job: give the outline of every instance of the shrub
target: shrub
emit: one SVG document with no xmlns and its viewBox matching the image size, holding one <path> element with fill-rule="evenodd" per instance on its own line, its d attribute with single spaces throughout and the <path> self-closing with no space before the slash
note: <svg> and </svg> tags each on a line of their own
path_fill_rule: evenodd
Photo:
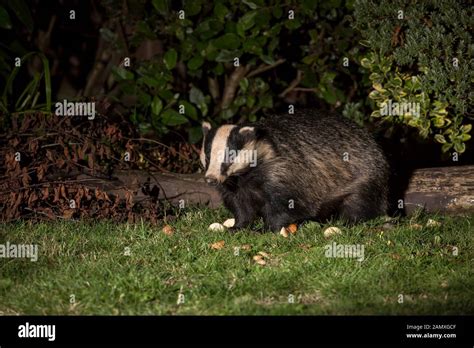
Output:
<svg viewBox="0 0 474 348">
<path fill-rule="evenodd" d="M 472 33 L 472 7 L 460 1 L 439 1 L 435 0 L 414 2 L 385 0 L 377 2 L 361 0 L 355 4 L 355 28 L 360 30 L 364 38 L 363 44 L 370 48 L 368 53 L 361 61 L 362 66 L 369 70 L 372 89 L 369 96 L 375 103 L 371 116 L 379 118 L 392 125 L 400 124 L 417 129 L 420 135 L 425 138 L 431 138 L 441 144 L 444 153 L 452 148 L 459 153 L 465 152 L 465 142 L 470 139 L 473 100 L 472 85 L 474 78 Z M 411 105 L 419 107 L 419 113 L 412 108 L 396 108 Z M 387 114 L 388 109 L 396 112 Z"/>
<path fill-rule="evenodd" d="M 144 131 L 152 127 L 160 134 L 165 134 L 171 129 L 186 128 L 191 142 L 197 142 L 201 136 L 200 122 L 205 118 L 216 124 L 228 122 L 256 121 L 266 110 L 283 106 L 285 101 L 301 101 L 316 96 L 322 100 L 321 105 L 336 108 L 356 97 L 359 91 L 355 82 L 358 73 L 356 61 L 359 53 L 356 33 L 351 29 L 347 15 L 351 10 L 351 3 L 340 7 L 341 1 L 319 2 L 313 0 L 297 1 L 271 1 L 255 0 L 237 1 L 229 0 L 209 2 L 199 0 L 179 2 L 163 0 L 137 2 L 133 12 L 125 18 L 119 1 L 103 1 L 109 17 L 116 19 L 102 29 L 103 36 L 124 52 L 135 49 L 146 40 L 158 40 L 163 48 L 163 54 L 147 61 L 138 62 L 129 68 L 124 66 L 114 69 L 115 76 L 120 82 L 123 95 L 135 95 L 138 101 L 132 113 L 132 121 L 140 125 Z M 116 22 L 126 23 L 133 28 L 126 41 L 116 33 Z M 352 108 L 345 113 L 350 116 Z M 344 60 L 353 65 L 343 64 Z"/>
</svg>

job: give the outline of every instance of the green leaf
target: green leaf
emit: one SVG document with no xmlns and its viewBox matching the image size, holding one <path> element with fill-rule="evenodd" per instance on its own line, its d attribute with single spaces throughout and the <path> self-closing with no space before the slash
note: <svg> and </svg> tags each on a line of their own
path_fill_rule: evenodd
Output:
<svg viewBox="0 0 474 348">
<path fill-rule="evenodd" d="M 236 111 L 236 110 L 232 108 L 228 108 L 223 110 L 220 112 L 220 117 L 225 120 L 232 118 L 235 115 Z"/>
<path fill-rule="evenodd" d="M 163 99 L 164 99 L 166 103 L 168 103 L 172 101 L 174 97 L 173 93 L 169 90 L 168 89 L 158 90 L 158 95 Z"/>
<path fill-rule="evenodd" d="M 199 89 L 194 86 L 191 87 L 190 93 L 189 100 L 194 104 L 198 106 L 204 103 L 205 103 L 205 98 L 203 92 Z"/>
<path fill-rule="evenodd" d="M 201 126 L 196 126 L 198 127 L 194 127 L 188 128 L 188 138 L 190 143 L 195 144 L 199 142 L 202 138 L 202 130 Z"/>
<path fill-rule="evenodd" d="M 183 100 L 182 99 L 179 103 L 179 104 L 184 106 L 184 114 L 190 118 L 197 121 L 198 119 L 198 113 L 196 109 L 192 104 L 187 101 Z"/>
<path fill-rule="evenodd" d="M 465 143 L 457 142 L 455 143 L 454 144 L 454 150 L 460 154 L 463 154 L 461 153 L 465 152 L 466 147 Z"/>
<path fill-rule="evenodd" d="M 302 4 L 303 9 L 308 12 L 311 12 L 316 10 L 318 0 L 304 0 Z"/>
<path fill-rule="evenodd" d="M 441 117 L 435 117 L 433 120 L 433 125 L 437 128 L 441 128 L 443 127 L 445 123 L 443 118 Z"/>
<path fill-rule="evenodd" d="M 399 77 L 395 77 L 394 79 L 393 77 L 392 84 L 397 87 L 401 87 L 403 82 L 401 78 Z"/>
<path fill-rule="evenodd" d="M 377 99 L 381 97 L 380 93 L 376 90 L 374 90 L 370 92 L 368 97 L 371 99 Z"/>
<path fill-rule="evenodd" d="M 12 27 L 9 15 L 8 14 L 8 13 L 4 7 L 0 6 L 0 28 L 7 29 L 11 29 Z"/>
<path fill-rule="evenodd" d="M 250 1 L 246 0 L 242 0 L 242 2 L 248 6 L 253 10 L 257 9 L 257 5 L 254 3 Z"/>
<path fill-rule="evenodd" d="M 253 27 L 255 23 L 255 18 L 257 14 L 257 11 L 250 11 L 240 18 L 237 24 L 237 31 L 240 36 L 244 37 L 245 35 L 245 31 Z"/>
<path fill-rule="evenodd" d="M 163 112 L 162 117 L 162 121 L 164 125 L 171 126 L 175 126 L 183 124 L 188 122 L 188 119 L 184 116 L 180 114 L 176 111 L 172 109 L 168 109 Z"/>
<path fill-rule="evenodd" d="M 247 98 L 247 104 L 246 102 L 247 107 L 252 108 L 255 104 L 256 100 L 255 96 L 251 95 L 250 94 Z"/>
<path fill-rule="evenodd" d="M 249 80 L 246 78 L 242 78 L 239 83 L 241 91 L 245 93 L 247 91 L 249 84 Z"/>
<path fill-rule="evenodd" d="M 215 62 L 229 62 L 234 60 L 234 58 L 239 56 L 239 52 L 238 50 L 232 51 L 227 50 L 223 50 L 221 51 L 220 51 L 215 60 L 217 61 Z"/>
<path fill-rule="evenodd" d="M 238 96 L 234 99 L 233 104 L 238 107 L 242 106 L 246 104 L 246 97 L 241 95 L 239 96 Z"/>
<path fill-rule="evenodd" d="M 267 55 L 262 55 L 259 57 L 263 60 L 262 61 L 269 65 L 271 65 L 275 63 L 275 62 L 274 58 Z"/>
<path fill-rule="evenodd" d="M 442 145 L 442 152 L 444 153 L 450 150 L 453 145 L 452 143 L 446 143 Z"/>
<path fill-rule="evenodd" d="M 381 117 L 381 113 L 380 110 L 376 110 L 371 113 L 371 117 L 372 117 L 376 118 Z"/>
<path fill-rule="evenodd" d="M 288 19 L 285 23 L 285 27 L 291 30 L 299 28 L 301 25 L 302 24 L 300 20 L 295 18 L 296 19 Z"/>
<path fill-rule="evenodd" d="M 168 13 L 168 1 L 166 0 L 152 0 L 152 3 L 157 12 L 161 14 L 162 15 L 164 15 Z"/>
<path fill-rule="evenodd" d="M 281 5 L 277 5 L 273 7 L 273 12 L 272 10 L 273 15 L 275 18 L 279 18 L 283 15 L 283 11 Z"/>
<path fill-rule="evenodd" d="M 33 29 L 33 19 L 30 12 L 29 7 L 23 0 L 9 0 L 8 3 L 9 6 L 13 11 L 18 18 L 27 28 L 30 33 Z"/>
<path fill-rule="evenodd" d="M 464 133 L 468 133 L 470 132 L 472 128 L 472 124 L 466 124 L 467 125 L 463 125 L 461 128 L 461 132 Z"/>
<path fill-rule="evenodd" d="M 152 114 L 157 115 L 159 115 L 163 107 L 163 103 L 162 103 L 161 99 L 156 96 L 155 96 L 152 101 L 151 106 Z"/>
<path fill-rule="evenodd" d="M 273 106 L 273 99 L 271 95 L 269 94 L 265 94 L 259 98 L 259 106 L 263 108 L 272 108 Z"/>
<path fill-rule="evenodd" d="M 193 0 L 189 1 L 185 1 L 185 5 L 184 8 L 186 16 L 194 16 L 200 13 L 201 9 L 201 2 L 197 0 Z"/>
<path fill-rule="evenodd" d="M 177 58 L 178 55 L 175 49 L 169 49 L 165 54 L 163 59 L 166 67 L 169 70 L 173 69 L 176 66 Z"/>
<path fill-rule="evenodd" d="M 225 49 L 232 50 L 237 49 L 240 45 L 240 41 L 239 37 L 235 34 L 231 33 L 227 33 L 214 40 L 213 45 L 218 48 L 221 49 Z"/>
<path fill-rule="evenodd" d="M 441 134 L 436 134 L 434 137 L 434 138 L 438 143 L 445 144 L 446 142 L 446 141 L 445 137 Z"/>
<path fill-rule="evenodd" d="M 196 70 L 203 65 L 204 61 L 203 57 L 199 55 L 196 55 L 188 61 L 187 65 L 190 70 Z"/>
<path fill-rule="evenodd" d="M 361 61 L 361 63 L 362 67 L 366 68 L 370 68 L 372 65 L 372 64 L 368 58 L 363 58 Z"/>
<path fill-rule="evenodd" d="M 229 12 L 230 12 L 228 8 L 223 4 L 219 2 L 215 5 L 214 9 L 214 13 L 219 20 L 223 21 Z"/>
<path fill-rule="evenodd" d="M 113 67 L 112 70 L 116 75 L 119 79 L 126 80 L 131 80 L 134 78 L 134 74 L 126 69 L 122 67 Z"/>
</svg>

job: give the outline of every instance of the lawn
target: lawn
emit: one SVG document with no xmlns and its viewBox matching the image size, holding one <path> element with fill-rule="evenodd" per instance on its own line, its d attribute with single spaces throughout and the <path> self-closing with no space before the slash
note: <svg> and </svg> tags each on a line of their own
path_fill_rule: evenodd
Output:
<svg viewBox="0 0 474 348">
<path fill-rule="evenodd" d="M 337 221 L 322 225 L 312 222 L 303 225 L 295 234 L 285 238 L 278 234 L 243 231 L 236 233 L 208 231 L 207 227 L 214 222 L 223 222 L 230 214 L 224 210 L 195 209 L 180 213 L 171 224 L 173 230 L 171 235 L 163 233 L 162 227 L 145 224 L 118 224 L 111 222 L 94 222 L 20 223 L 0 225 L 0 244 L 38 244 L 38 260 L 0 258 L 0 314 L 8 315 L 25 314 L 78 314 L 212 315 L 353 314 L 474 314 L 474 216 L 458 217 L 420 214 L 411 218 L 403 218 L 387 227 L 383 218 L 348 228 Z M 364 246 L 363 261 L 348 257 L 326 257 L 326 246 L 331 244 Z M 343 233 L 325 239 L 322 231 L 329 226 L 338 226 Z M 253 258 L 260 254 L 260 265 Z"/>
</svg>

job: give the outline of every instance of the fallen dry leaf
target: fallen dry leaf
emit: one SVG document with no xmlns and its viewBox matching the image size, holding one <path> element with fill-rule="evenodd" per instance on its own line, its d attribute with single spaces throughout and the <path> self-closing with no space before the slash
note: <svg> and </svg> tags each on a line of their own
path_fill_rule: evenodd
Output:
<svg viewBox="0 0 474 348">
<path fill-rule="evenodd" d="M 63 214 L 63 218 L 68 220 L 71 219 L 74 213 L 74 209 L 68 209 L 64 210 Z"/>
<path fill-rule="evenodd" d="M 268 253 L 261 251 L 257 253 L 265 258 L 269 258 L 270 257 Z"/>
<path fill-rule="evenodd" d="M 431 219 L 429 219 L 426 224 L 426 227 L 436 227 L 441 226 L 441 223 L 435 220 Z"/>
<path fill-rule="evenodd" d="M 251 245 L 249 244 L 245 244 L 240 247 L 242 250 L 249 250 L 251 249 Z"/>
<path fill-rule="evenodd" d="M 343 233 L 342 232 L 338 227 L 328 227 L 328 228 L 324 230 L 323 234 L 325 238 L 329 238 L 335 235 L 339 235 Z"/>
<path fill-rule="evenodd" d="M 225 229 L 225 228 L 222 224 L 215 222 L 217 223 L 213 223 L 207 228 L 211 231 L 224 231 Z"/>
<path fill-rule="evenodd" d="M 255 255 L 253 258 L 253 259 L 257 264 L 261 265 L 265 265 L 266 263 L 266 261 L 264 260 L 262 255 Z"/>
<path fill-rule="evenodd" d="M 288 238 L 289 234 L 288 230 L 284 227 L 282 227 L 279 233 L 281 235 L 286 238 Z"/>
<path fill-rule="evenodd" d="M 412 224 L 411 223 L 410 228 L 413 229 L 419 230 L 423 228 L 423 226 L 419 224 L 415 223 L 416 224 Z"/>
<path fill-rule="evenodd" d="M 227 219 L 224 223 L 223 221 L 223 226 L 227 228 L 230 228 L 234 226 L 235 224 L 235 219 L 233 218 L 229 219 Z"/>
<path fill-rule="evenodd" d="M 295 234 L 298 228 L 296 224 L 290 224 L 287 228 L 287 229 L 291 234 Z"/>
<path fill-rule="evenodd" d="M 174 229 L 169 225 L 165 225 L 162 230 L 162 232 L 166 234 L 167 235 L 172 235 L 174 233 Z"/>
<path fill-rule="evenodd" d="M 217 250 L 219 250 L 223 248 L 225 244 L 225 241 L 223 240 L 216 242 L 211 245 L 211 248 Z"/>
</svg>

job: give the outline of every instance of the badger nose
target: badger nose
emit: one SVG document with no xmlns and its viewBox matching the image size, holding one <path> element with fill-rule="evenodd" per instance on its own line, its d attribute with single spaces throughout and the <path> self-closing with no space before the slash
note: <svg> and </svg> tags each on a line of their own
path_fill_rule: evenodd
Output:
<svg viewBox="0 0 474 348">
<path fill-rule="evenodd" d="M 213 177 L 207 176 L 205 178 L 206 183 L 210 185 L 214 185 L 213 186 L 217 184 L 217 179 Z"/>
</svg>

